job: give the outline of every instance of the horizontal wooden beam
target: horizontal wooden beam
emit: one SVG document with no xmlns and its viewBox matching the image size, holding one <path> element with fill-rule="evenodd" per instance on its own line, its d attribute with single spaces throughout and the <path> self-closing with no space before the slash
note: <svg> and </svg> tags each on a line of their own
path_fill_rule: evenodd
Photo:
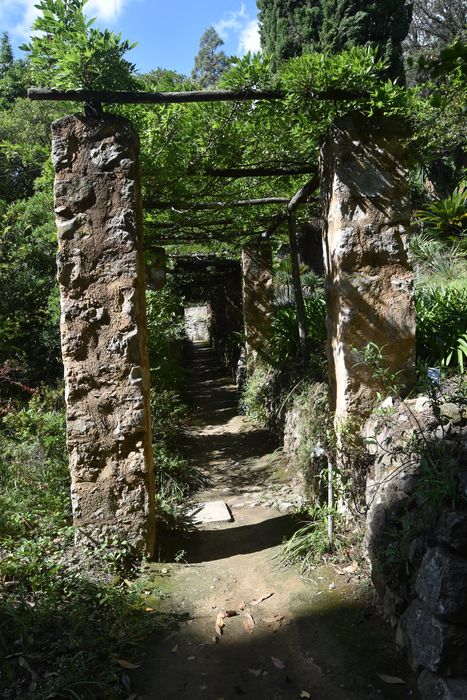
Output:
<svg viewBox="0 0 467 700">
<path fill-rule="evenodd" d="M 223 177 L 235 179 L 250 177 L 261 177 L 292 176 L 306 174 L 313 174 L 317 172 L 317 165 L 307 165 L 286 167 L 262 167 L 240 168 L 210 169 L 206 169 L 202 174 L 207 176 L 218 177 Z M 192 175 L 196 174 L 188 171 L 186 175 Z"/>
<path fill-rule="evenodd" d="M 232 201 L 190 202 L 169 202 L 147 199 L 144 203 L 145 208 L 159 210 L 176 210 L 180 211 L 201 210 L 214 210 L 246 207 L 277 204 L 289 204 L 289 198 L 283 197 L 266 197 L 264 198 Z"/>
<path fill-rule="evenodd" d="M 39 100 L 56 101 L 61 100 L 94 103 L 119 104 L 158 104 L 181 103 L 198 103 L 226 101 L 269 100 L 280 100 L 286 98 L 286 91 L 279 89 L 259 89 L 247 88 L 239 90 L 213 90 L 166 92 L 125 91 L 105 90 L 99 90 L 39 88 L 34 87 L 28 89 L 28 97 L 32 100 Z M 351 100 L 362 96 L 362 93 L 335 88 L 310 94 L 310 99 L 325 100 Z"/>
</svg>

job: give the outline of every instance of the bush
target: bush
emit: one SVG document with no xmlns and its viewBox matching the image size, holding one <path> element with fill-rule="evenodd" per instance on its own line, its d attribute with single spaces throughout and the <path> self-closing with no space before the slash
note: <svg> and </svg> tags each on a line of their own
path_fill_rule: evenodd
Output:
<svg viewBox="0 0 467 700">
<path fill-rule="evenodd" d="M 451 351 L 456 350 L 459 344 L 459 340 L 467 331 L 467 287 L 451 284 L 442 287 L 424 286 L 418 288 L 416 294 L 416 308 L 417 324 L 416 337 L 418 358 L 434 364 L 441 364 L 446 361 Z M 458 352 L 453 352 L 450 358 L 450 362 L 454 367 L 458 362 Z"/>
</svg>

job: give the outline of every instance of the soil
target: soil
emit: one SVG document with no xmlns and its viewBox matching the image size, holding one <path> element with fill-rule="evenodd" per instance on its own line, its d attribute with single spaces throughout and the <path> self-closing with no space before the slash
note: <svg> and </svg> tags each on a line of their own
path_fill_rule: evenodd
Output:
<svg viewBox="0 0 467 700">
<path fill-rule="evenodd" d="M 161 536 L 159 562 L 151 564 L 151 580 L 164 595 L 147 601 L 165 615 L 169 625 L 151 638 L 139 670 L 129 671 L 132 692 L 147 700 L 189 699 L 194 700 L 233 700 L 240 697 L 273 700 L 308 698 L 315 700 L 353 700 L 418 698 L 414 676 L 404 660 L 395 650 L 393 633 L 378 617 L 373 606 L 370 586 L 358 570 L 344 575 L 333 565 L 318 566 L 304 580 L 296 567 L 282 567 L 279 561 L 282 540 L 297 528 L 297 517 L 289 511 L 301 487 L 300 480 L 289 470 L 273 436 L 238 414 L 238 395 L 235 387 L 215 360 L 211 349 L 196 345 L 191 359 L 189 401 L 193 411 L 193 423 L 183 440 L 188 456 L 204 474 L 209 484 L 196 498 L 196 502 L 224 500 L 232 513 L 232 522 L 204 524 L 185 537 L 170 535 Z M 395 677 L 402 684 L 386 683 L 378 674 Z"/>
</svg>

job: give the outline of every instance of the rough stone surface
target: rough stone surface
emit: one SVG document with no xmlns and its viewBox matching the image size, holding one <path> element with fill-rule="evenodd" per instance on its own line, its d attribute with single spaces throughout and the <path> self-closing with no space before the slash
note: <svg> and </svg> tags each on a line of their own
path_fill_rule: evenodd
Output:
<svg viewBox="0 0 467 700">
<path fill-rule="evenodd" d="M 467 677 L 461 678 L 450 678 L 437 676 L 424 669 L 420 675 L 418 681 L 418 686 L 423 700 L 466 700 L 467 696 Z"/>
<path fill-rule="evenodd" d="M 323 243 L 326 274 L 328 318 L 328 352 L 331 408 L 336 414 L 336 422 L 340 423 L 350 416 L 366 416 L 374 406 L 378 385 L 372 369 L 362 363 L 362 354 L 370 341 L 384 348 L 385 363 L 389 371 L 398 374 L 398 380 L 410 386 L 413 380 L 415 351 L 415 317 L 413 295 L 413 274 L 408 255 L 407 238 L 411 212 L 411 205 L 408 190 L 408 175 L 402 143 L 406 134 L 401 126 L 390 120 L 370 123 L 359 115 L 349 115 L 335 121 L 322 153 L 322 195 L 324 200 L 325 222 Z"/>
<path fill-rule="evenodd" d="M 272 313 L 274 297 L 272 270 L 272 253 L 270 243 L 251 244 L 242 250 L 242 283 L 243 305 L 244 329 L 246 342 L 247 372 L 262 358 L 269 345 L 271 334 Z"/>
<path fill-rule="evenodd" d="M 449 676 L 460 676 L 465 675 L 467 654 L 467 628 L 445 623 L 432 616 L 420 602 L 414 601 L 404 615 L 402 622 L 409 654 L 409 660 L 412 666 L 416 670 L 424 668 L 434 673 Z"/>
<path fill-rule="evenodd" d="M 440 518 L 436 532 L 436 536 L 438 541 L 449 546 L 467 558 L 467 511 L 445 511 Z"/>
<path fill-rule="evenodd" d="M 441 547 L 434 547 L 427 551 L 421 563 L 416 582 L 416 591 L 418 595 L 425 604 L 428 610 L 439 618 L 458 625 L 467 625 L 467 560 Z"/>
<path fill-rule="evenodd" d="M 104 537 L 125 539 L 139 551 L 152 554 L 155 532 L 154 494 L 144 287 L 144 264 L 142 252 L 142 227 L 137 137 L 127 120 L 111 115 L 95 120 L 76 114 L 53 123 L 53 162 L 55 170 L 55 208 L 59 247 L 57 261 L 61 301 L 61 333 L 65 380 L 67 416 L 67 442 L 70 459 L 73 516 L 79 541 L 100 542 Z"/>
</svg>

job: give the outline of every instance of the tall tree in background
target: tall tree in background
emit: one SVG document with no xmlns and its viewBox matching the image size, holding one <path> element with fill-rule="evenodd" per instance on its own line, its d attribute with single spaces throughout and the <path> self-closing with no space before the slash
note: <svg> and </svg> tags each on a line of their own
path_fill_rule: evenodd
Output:
<svg viewBox="0 0 467 700">
<path fill-rule="evenodd" d="M 200 47 L 198 53 L 195 58 L 194 68 L 192 72 L 192 78 L 204 89 L 215 86 L 223 73 L 229 65 L 229 60 L 223 50 L 219 50 L 224 43 L 222 39 L 212 25 L 202 35 L 200 41 Z"/>
<path fill-rule="evenodd" d="M 318 49 L 319 37 L 322 21 L 321 0 L 257 0 L 259 12 L 259 19 L 261 43 L 263 50 L 271 59 L 273 69 L 277 70 L 278 67 L 283 60 L 300 55 L 305 52 Z"/>
<path fill-rule="evenodd" d="M 450 44 L 459 38 L 465 40 L 466 32 L 466 4 L 461 0 L 413 0 L 413 18 L 409 33 L 404 44 L 407 49 L 412 52 L 422 49 L 440 48 Z"/>
<path fill-rule="evenodd" d="M 26 83 L 25 79 L 26 65 L 24 61 L 14 58 L 12 47 L 7 32 L 3 32 L 0 41 L 0 109 L 11 103 L 15 98 L 26 94 Z"/>
<path fill-rule="evenodd" d="M 389 76 L 393 78 L 403 77 L 404 73 L 402 54 L 402 44 L 409 31 L 412 15 L 412 4 L 404 0 L 322 0 L 323 14 L 323 24 L 321 34 L 321 51 L 335 53 L 352 46 L 369 44 L 377 48 L 380 56 L 388 61 L 389 67 Z"/>
</svg>

